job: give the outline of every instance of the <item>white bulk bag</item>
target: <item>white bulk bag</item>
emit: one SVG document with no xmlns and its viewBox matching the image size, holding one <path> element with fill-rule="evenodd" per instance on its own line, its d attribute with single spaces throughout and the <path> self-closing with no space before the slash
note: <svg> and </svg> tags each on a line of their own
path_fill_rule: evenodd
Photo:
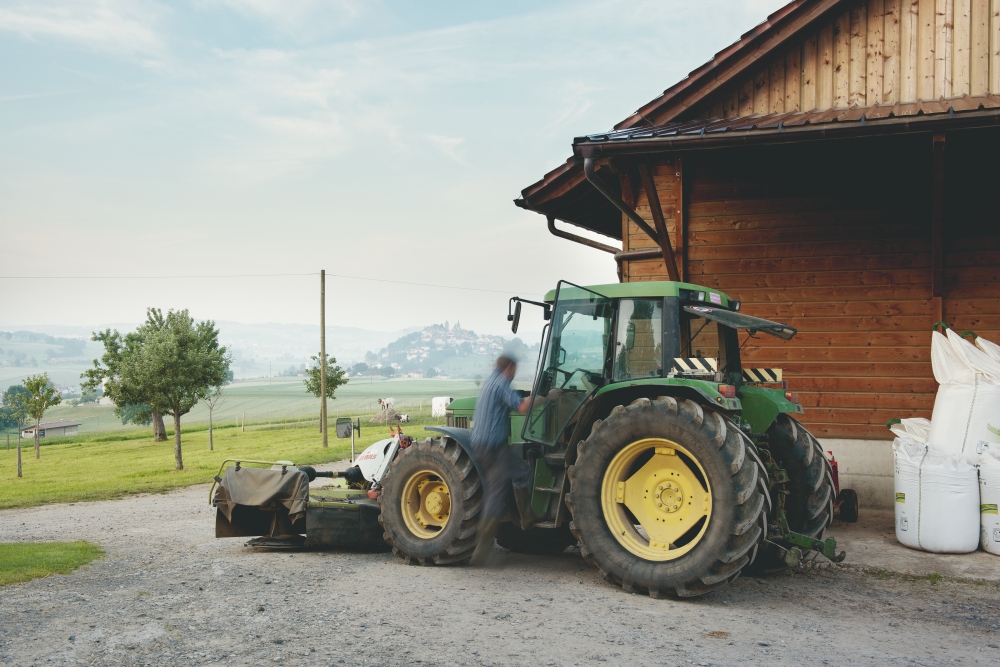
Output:
<svg viewBox="0 0 1000 667">
<path fill-rule="evenodd" d="M 946 456 L 921 446 L 906 438 L 897 438 L 894 445 L 896 537 L 901 543 L 908 547 L 936 553 L 970 553 L 979 547 L 979 510 L 980 500 L 978 470 L 959 456 Z"/>
<path fill-rule="evenodd" d="M 995 449 L 989 449 L 982 456 L 979 467 L 980 487 L 980 523 L 981 527 L 980 542 L 982 549 L 992 554 L 1000 555 L 1000 513 L 998 509 L 1000 505 L 1000 452 Z"/>
<path fill-rule="evenodd" d="M 903 418 L 899 423 L 891 425 L 890 429 L 894 434 L 902 438 L 908 438 L 917 444 L 924 445 L 928 441 L 931 423 L 930 420 L 923 418 Z"/>
<path fill-rule="evenodd" d="M 432 397 L 432 412 L 431 417 L 436 418 L 445 417 L 447 406 L 454 400 L 450 397 Z"/>
<path fill-rule="evenodd" d="M 981 337 L 976 337 L 975 342 L 976 346 L 985 353 L 996 361 L 1000 362 L 1000 346 L 980 336 Z"/>
<path fill-rule="evenodd" d="M 932 366 L 936 381 L 940 383 L 932 414 L 928 443 L 932 450 L 948 455 L 959 455 L 974 459 L 987 442 L 1000 440 L 990 429 L 990 420 L 1000 423 L 1000 362 L 948 329 L 944 336 L 936 331 L 932 333 Z"/>
</svg>

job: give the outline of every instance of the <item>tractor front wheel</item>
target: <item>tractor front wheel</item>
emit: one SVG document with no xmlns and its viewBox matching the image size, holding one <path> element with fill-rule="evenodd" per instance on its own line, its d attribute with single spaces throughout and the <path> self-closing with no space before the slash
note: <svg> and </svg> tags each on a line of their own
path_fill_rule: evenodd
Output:
<svg viewBox="0 0 1000 667">
<path fill-rule="evenodd" d="M 396 456 L 382 480 L 382 491 L 379 497 L 380 511 L 379 521 L 385 530 L 384 538 L 397 556 L 410 563 L 443 565 L 467 560 L 475 549 L 477 529 L 482 502 L 482 487 L 473 461 L 461 446 L 452 439 L 438 437 L 416 442 Z"/>
<path fill-rule="evenodd" d="M 701 595 L 731 582 L 752 559 L 764 533 L 764 496 L 758 483 L 760 468 L 737 427 L 720 414 L 688 400 L 662 397 L 651 400 L 646 398 L 613 409 L 607 419 L 594 422 L 590 436 L 580 444 L 575 464 L 568 469 L 571 485 L 567 500 L 573 519 L 570 528 L 582 544 L 581 555 L 598 568 L 605 579 L 621 585 L 626 591 L 644 591 L 653 597 Z"/>
</svg>

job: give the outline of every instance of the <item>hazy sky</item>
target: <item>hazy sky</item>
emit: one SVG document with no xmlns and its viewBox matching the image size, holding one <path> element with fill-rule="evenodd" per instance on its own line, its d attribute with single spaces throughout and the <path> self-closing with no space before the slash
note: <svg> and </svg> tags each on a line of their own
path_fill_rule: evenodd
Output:
<svg viewBox="0 0 1000 667">
<path fill-rule="evenodd" d="M 543 217 L 514 207 L 519 191 L 568 158 L 573 136 L 608 129 L 784 4 L 784 0 L 699 0 L 536 2 L 215 0 L 163 2 L 137 0 L 0 2 L 0 275 L 23 278 L 0 280 L 0 324 L 91 324 L 140 321 L 147 306 L 190 309 L 194 317 L 247 322 L 318 322 L 318 276 L 142 279 L 138 276 L 328 273 L 494 290 L 481 292 L 328 278 L 328 323 L 386 330 L 449 320 L 483 332 L 503 333 L 508 295 L 540 295 L 561 278 L 584 284 L 617 281 L 611 256 L 549 236 Z M 128 276 L 117 280 L 23 279 L 31 276 Z"/>
</svg>

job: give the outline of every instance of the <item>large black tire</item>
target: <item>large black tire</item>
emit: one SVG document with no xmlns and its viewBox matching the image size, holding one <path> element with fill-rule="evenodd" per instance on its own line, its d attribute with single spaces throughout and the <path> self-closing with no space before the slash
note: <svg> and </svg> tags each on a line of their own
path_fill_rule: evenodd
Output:
<svg viewBox="0 0 1000 667">
<path fill-rule="evenodd" d="M 461 446 L 451 438 L 437 437 L 414 443 L 395 457 L 382 480 L 382 491 L 379 497 L 380 512 L 379 521 L 385 531 L 384 539 L 391 546 L 393 553 L 408 563 L 444 565 L 468 560 L 476 546 L 476 538 L 483 497 L 481 482 L 473 461 Z M 450 492 L 450 507 L 448 520 L 432 538 L 421 538 L 409 529 L 403 515 L 403 496 L 407 481 L 424 471 L 433 471 L 447 486 Z"/>
<path fill-rule="evenodd" d="M 557 528 L 532 528 L 528 530 L 523 530 L 517 525 L 509 522 L 501 525 L 496 540 L 500 546 L 516 553 L 529 554 L 556 554 L 561 553 L 569 547 L 577 544 L 577 539 L 570 530 L 568 525 L 564 525 Z"/>
<path fill-rule="evenodd" d="M 732 582 L 753 558 L 764 535 L 765 517 L 765 496 L 759 483 L 760 469 L 755 456 L 748 454 L 747 441 L 732 422 L 716 412 L 708 410 L 689 400 L 662 397 L 651 400 L 643 398 L 613 409 L 607 419 L 595 421 L 588 438 L 579 445 L 577 461 L 568 470 L 571 488 L 566 500 L 574 518 L 569 527 L 582 544 L 581 555 L 598 568 L 607 581 L 621 585 L 626 592 L 644 592 L 655 598 L 670 596 L 691 597 L 707 593 Z M 602 507 L 602 485 L 611 460 L 626 447 L 646 438 L 667 439 L 686 449 L 701 466 L 711 490 L 712 506 L 704 532 L 691 550 L 672 560 L 647 560 L 626 549 L 611 532 Z"/>
<path fill-rule="evenodd" d="M 775 494 L 786 491 L 784 503 L 786 516 L 790 530 L 821 540 L 832 520 L 834 495 L 833 490 L 832 469 L 819 442 L 800 422 L 785 414 L 780 414 L 767 432 L 768 440 L 767 447 L 777 464 L 786 471 L 790 481 L 776 487 Z M 752 567 L 752 571 L 764 573 L 782 571 L 788 567 L 783 558 L 783 551 L 770 543 L 761 552 Z M 772 514 L 769 519 L 776 524 L 778 502 L 775 496 Z"/>
</svg>

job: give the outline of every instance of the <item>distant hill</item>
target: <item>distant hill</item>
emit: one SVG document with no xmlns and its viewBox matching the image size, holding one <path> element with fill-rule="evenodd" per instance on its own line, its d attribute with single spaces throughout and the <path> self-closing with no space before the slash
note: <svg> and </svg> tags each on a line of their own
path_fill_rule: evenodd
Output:
<svg viewBox="0 0 1000 667">
<path fill-rule="evenodd" d="M 452 326 L 446 323 L 435 324 L 402 336 L 376 352 L 370 351 L 365 355 L 365 362 L 350 368 L 353 376 L 375 373 L 385 375 L 431 377 L 470 377 L 487 374 L 498 355 L 505 351 L 514 355 L 521 362 L 522 370 L 534 367 L 539 348 L 537 343 L 529 347 L 519 338 L 507 339 L 501 336 L 484 334 L 480 335 L 472 330 L 462 328 L 459 322 Z"/>
</svg>

